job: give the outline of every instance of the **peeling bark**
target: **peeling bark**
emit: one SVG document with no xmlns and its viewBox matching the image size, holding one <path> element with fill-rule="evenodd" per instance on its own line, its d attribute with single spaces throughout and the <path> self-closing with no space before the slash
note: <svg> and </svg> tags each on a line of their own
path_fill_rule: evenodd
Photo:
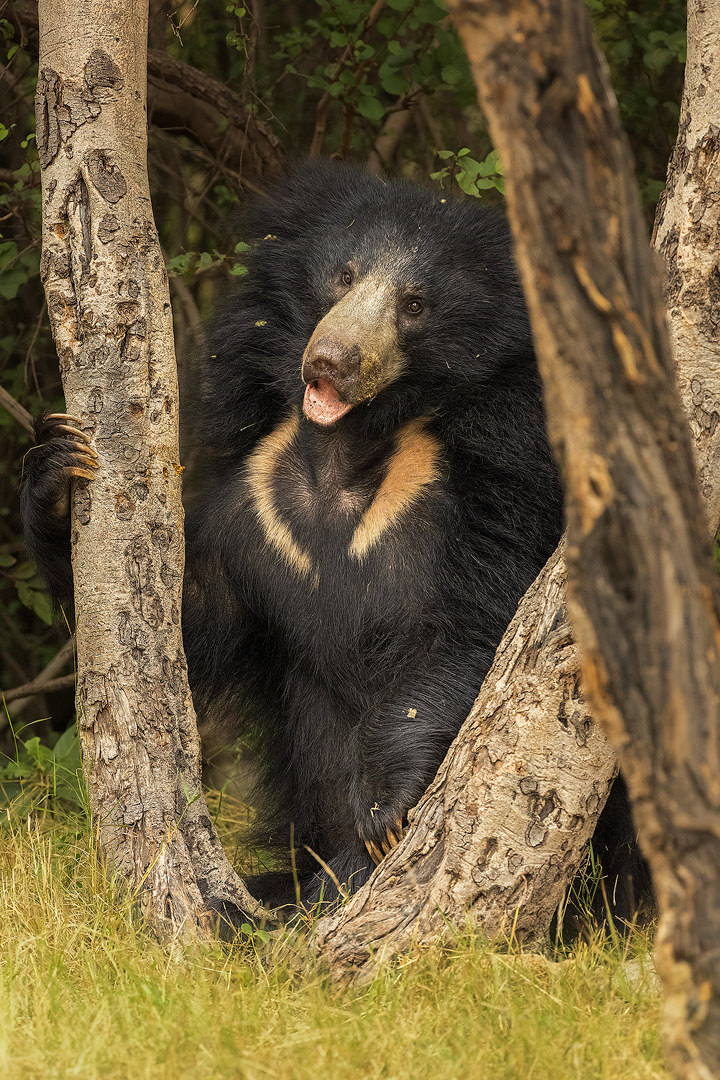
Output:
<svg viewBox="0 0 720 1080">
<path fill-rule="evenodd" d="M 42 167 L 43 243 L 41 270 L 69 411 L 92 438 L 102 465 L 93 483 L 73 481 L 71 524 L 77 631 L 77 713 L 89 799 L 106 856 L 138 894 L 145 914 L 163 934 L 178 932 L 210 935 L 222 905 L 258 915 L 262 911 L 231 868 L 217 839 L 201 791 L 199 739 L 187 681 L 180 622 L 184 554 L 178 434 L 178 396 L 168 284 L 151 210 L 146 163 L 146 2 L 131 0 L 120 7 L 98 0 L 40 0 L 40 67 L 36 102 L 38 150 Z"/>
</svg>

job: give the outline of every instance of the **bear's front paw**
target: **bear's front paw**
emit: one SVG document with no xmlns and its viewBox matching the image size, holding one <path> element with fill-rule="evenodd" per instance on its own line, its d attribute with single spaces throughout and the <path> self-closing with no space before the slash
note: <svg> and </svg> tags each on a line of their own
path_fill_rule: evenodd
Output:
<svg viewBox="0 0 720 1080">
<path fill-rule="evenodd" d="M 404 815 L 396 809 L 382 807 L 376 802 L 369 810 L 365 819 L 359 823 L 357 827 L 358 833 L 368 852 L 376 865 L 399 843 L 403 836 L 404 830 L 403 819 Z"/>
<path fill-rule="evenodd" d="M 80 419 L 63 413 L 44 413 L 36 421 L 34 427 L 36 445 L 29 450 L 25 457 L 23 480 L 23 500 L 27 511 L 32 507 L 34 511 L 33 517 L 41 519 L 47 515 L 58 520 L 68 516 L 70 483 L 73 478 L 92 481 L 99 466 L 98 456 L 87 433 L 80 430 Z"/>
</svg>

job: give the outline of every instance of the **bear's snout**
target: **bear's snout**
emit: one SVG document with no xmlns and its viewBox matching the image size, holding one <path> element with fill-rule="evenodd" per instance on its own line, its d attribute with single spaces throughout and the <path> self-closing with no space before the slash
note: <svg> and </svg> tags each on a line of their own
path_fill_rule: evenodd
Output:
<svg viewBox="0 0 720 1080">
<path fill-rule="evenodd" d="M 321 338 L 315 341 L 311 341 L 305 353 L 302 368 L 302 377 L 305 384 L 323 380 L 329 382 L 343 401 L 353 402 L 362 360 L 361 348 L 356 344 L 351 346 L 328 338 Z"/>
</svg>

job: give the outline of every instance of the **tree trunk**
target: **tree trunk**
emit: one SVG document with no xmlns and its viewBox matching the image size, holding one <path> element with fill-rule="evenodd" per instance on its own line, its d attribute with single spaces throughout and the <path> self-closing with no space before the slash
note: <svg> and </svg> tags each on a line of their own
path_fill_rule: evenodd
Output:
<svg viewBox="0 0 720 1080">
<path fill-rule="evenodd" d="M 669 326 L 678 372 L 678 382 L 690 423 L 700 487 L 711 532 L 714 537 L 720 525 L 720 340 L 718 242 L 720 235 L 720 12 L 717 5 L 688 0 L 688 48 L 683 99 L 677 140 L 668 168 L 666 188 L 658 206 L 652 243 L 665 259 L 665 292 Z"/>
<path fill-rule="evenodd" d="M 516 0 L 499 11 L 491 0 L 454 0 L 451 4 L 469 55 L 482 106 L 509 177 L 508 206 L 545 387 L 550 433 L 563 470 L 567 494 L 569 603 L 573 626 L 583 653 L 582 682 L 591 707 L 616 746 L 631 794 L 643 848 L 651 863 L 660 903 L 658 966 L 665 990 L 668 1046 L 676 1075 L 695 1078 L 720 1075 L 720 632 L 717 585 L 693 465 L 691 445 L 677 389 L 659 282 L 646 240 L 629 153 L 604 65 L 594 44 L 589 16 L 580 0 Z M 696 186 L 691 208 L 702 218 L 702 203 Z"/>
<path fill-rule="evenodd" d="M 705 1060 L 717 1062 L 718 743 L 713 593 L 715 583 L 701 529 L 687 439 L 677 405 L 657 289 L 628 165 L 628 152 L 583 11 L 568 3 L 514 3 L 498 15 L 490 3 L 454 4 L 495 140 L 510 176 L 509 204 L 548 386 L 555 441 L 563 444 L 574 532 L 571 538 L 574 573 L 582 572 L 596 618 L 608 604 L 608 622 L 601 628 L 617 681 L 615 703 L 626 706 L 639 723 L 632 754 L 619 737 L 665 914 L 661 934 L 661 967 L 668 987 L 668 1028 L 674 1063 L 683 1076 L 709 1076 L 692 1045 L 692 1023 Z M 552 648 L 537 650 L 532 667 L 536 716 L 533 724 L 515 723 L 509 738 L 502 733 L 516 710 L 521 720 L 529 668 L 515 662 L 524 645 L 523 628 L 563 623 L 563 568 L 556 555 L 522 602 L 477 702 L 426 796 L 411 815 L 411 826 L 402 844 L 383 862 L 365 888 L 334 919 L 320 922 L 317 941 L 338 979 L 364 973 L 383 958 L 437 938 L 448 922 L 470 918 L 492 934 L 511 925 L 540 935 L 550 921 L 545 867 L 562 858 L 567 882 L 577 865 L 603 800 L 612 758 L 580 700 L 577 715 L 592 744 L 592 759 L 582 763 L 598 782 L 598 805 L 581 818 L 577 827 L 544 838 L 543 861 L 508 860 L 499 876 L 495 852 L 519 850 L 532 829 L 536 805 L 501 783 L 520 764 L 543 760 L 546 787 L 555 795 L 565 779 L 566 747 L 557 704 L 574 698 L 572 653 L 558 665 Z M 707 237 L 714 232 L 718 184 L 697 144 L 711 147 L 713 113 L 693 105 L 697 140 L 675 154 L 675 183 L 669 188 L 655 241 L 661 244 L 664 222 L 678 222 L 678 237 L 672 244 L 671 295 L 679 296 L 689 277 L 694 299 L 693 326 L 704 328 L 706 367 L 693 368 L 703 387 L 714 387 L 720 377 L 715 357 L 712 287 L 702 293 L 693 248 L 703 248 L 705 272 L 711 284 L 715 272 Z M 683 116 L 688 116 L 694 93 L 714 103 L 720 93 L 719 67 L 711 62 L 715 40 L 691 5 L 689 62 Z M 696 413 L 696 454 L 700 469 L 716 450 L 716 420 Z M 692 347 L 678 352 L 680 383 L 692 418 L 701 389 L 687 371 L 695 364 Z M 690 201 L 707 228 L 681 228 L 687 191 L 703 193 L 703 204 Z M 718 513 L 713 507 L 716 485 L 703 482 L 707 517 L 715 529 Z M 625 367 L 593 371 L 610 349 Z M 690 707 L 704 718 L 695 730 L 681 727 Z M 698 853 L 684 879 L 681 858 L 698 843 Z M 683 558 L 684 591 L 672 579 Z M 595 398 L 587 396 L 587 377 L 596 377 Z M 663 722 L 661 752 L 650 750 Z M 562 374 L 553 376 L 556 352 L 563 358 Z M 619 398 L 618 412 L 603 414 L 610 400 Z M 686 317 L 671 305 L 671 324 Z M 621 461 L 618 443 L 636 458 Z M 496 710 L 498 689 L 507 707 Z M 494 762 L 493 786 L 484 786 Z M 466 826 L 468 812 L 480 818 Z"/>
<path fill-rule="evenodd" d="M 71 518 L 77 630 L 77 713 L 89 799 L 105 853 L 139 896 L 144 913 L 165 934 L 181 931 L 209 935 L 219 912 L 237 907 L 249 913 L 261 912 L 222 853 L 201 793 L 200 750 L 181 640 L 180 616 L 184 553 L 178 435 L 178 395 L 167 279 L 152 215 L 146 166 L 146 57 L 147 3 L 142 0 L 39 0 L 40 52 L 36 105 L 38 150 L 42 168 L 43 246 L 41 268 L 69 413 L 79 418 L 97 451 L 101 467 L 94 482 L 74 481 Z"/>
</svg>

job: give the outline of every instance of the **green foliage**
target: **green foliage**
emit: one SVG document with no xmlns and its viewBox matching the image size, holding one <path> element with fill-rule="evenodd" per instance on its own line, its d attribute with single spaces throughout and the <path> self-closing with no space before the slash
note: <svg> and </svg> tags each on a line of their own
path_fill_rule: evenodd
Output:
<svg viewBox="0 0 720 1080">
<path fill-rule="evenodd" d="M 37 569 L 34 563 L 30 561 L 18 562 L 16 558 L 8 553 L 0 552 L 0 575 L 5 577 L 14 584 L 18 598 L 25 607 L 34 612 L 48 626 L 52 625 L 52 601 L 43 580 L 37 573 Z"/>
<path fill-rule="evenodd" d="M 597 36 L 608 60 L 622 120 L 632 144 L 641 191 L 648 207 L 652 207 L 662 190 L 669 154 L 676 133 L 682 89 L 682 68 L 686 53 L 686 4 L 675 0 L 588 0 Z"/>
<path fill-rule="evenodd" d="M 455 152 L 448 150 L 437 150 L 437 157 L 449 163 L 439 170 L 430 174 L 430 178 L 439 181 L 443 187 L 447 179 L 454 179 L 462 191 L 467 195 L 480 198 L 483 192 L 494 189 L 504 196 L 505 188 L 502 168 L 497 151 L 491 151 L 481 163 L 471 157 L 469 148 L 464 148 Z"/>
<path fill-rule="evenodd" d="M 10 727 L 14 745 L 12 753 L 0 755 L 0 823 L 23 820 L 31 813 L 41 813 L 61 802 L 73 805 L 85 811 L 88 807 L 82 772 L 79 741 L 74 723 L 58 738 L 52 735 L 46 743 L 37 735 L 25 738 Z"/>
<path fill-rule="evenodd" d="M 474 105 L 475 95 L 467 60 L 444 7 L 433 0 L 394 0 L 386 5 L 376 23 L 368 25 L 372 4 L 367 0 L 361 3 L 318 0 L 310 19 L 274 36 L 277 49 L 273 58 L 285 62 L 284 75 L 305 81 L 305 92 L 314 90 L 329 96 L 336 106 L 331 115 L 343 124 L 331 130 L 329 142 L 340 139 L 342 152 L 368 153 L 380 127 L 391 112 L 421 93 L 440 100 L 447 94 L 452 95 L 456 107 Z"/>
</svg>

